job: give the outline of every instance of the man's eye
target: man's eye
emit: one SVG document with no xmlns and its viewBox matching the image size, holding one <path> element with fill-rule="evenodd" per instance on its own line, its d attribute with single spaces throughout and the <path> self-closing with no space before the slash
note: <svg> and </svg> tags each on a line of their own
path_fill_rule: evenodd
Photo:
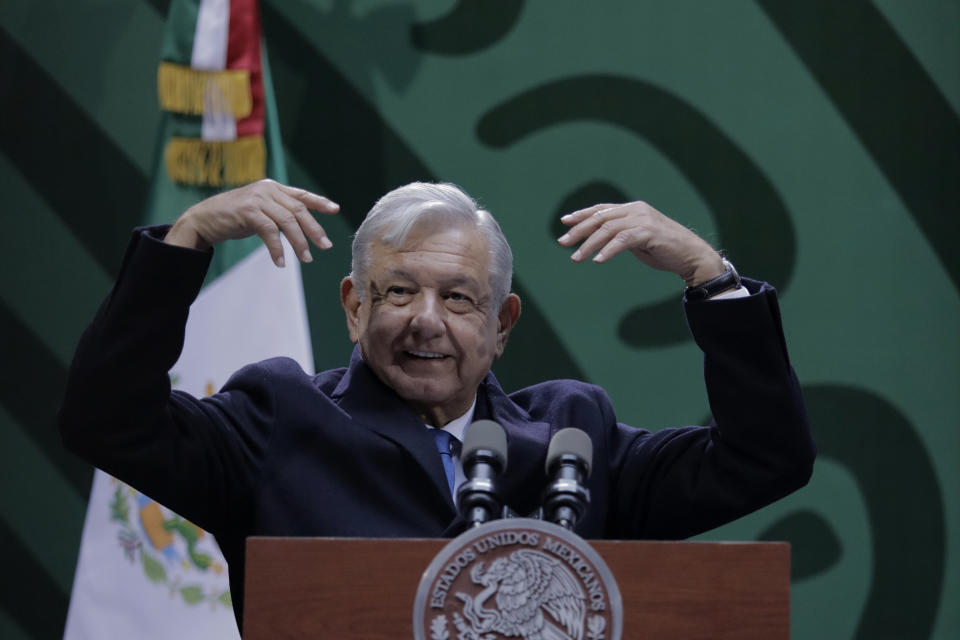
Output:
<svg viewBox="0 0 960 640">
<path fill-rule="evenodd" d="M 466 310 L 473 306 L 473 299 L 469 296 L 460 292 L 449 292 L 446 297 L 449 306 L 457 310 Z"/>
<path fill-rule="evenodd" d="M 412 294 L 412 290 L 406 287 L 400 286 L 391 286 L 387 288 L 386 293 L 387 298 L 395 302 L 403 302 L 409 300 Z"/>
</svg>

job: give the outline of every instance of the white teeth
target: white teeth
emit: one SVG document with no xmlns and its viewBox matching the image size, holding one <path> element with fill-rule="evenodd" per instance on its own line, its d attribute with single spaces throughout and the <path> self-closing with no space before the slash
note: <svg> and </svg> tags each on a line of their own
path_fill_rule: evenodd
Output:
<svg viewBox="0 0 960 640">
<path fill-rule="evenodd" d="M 411 350 L 407 352 L 417 357 L 435 359 L 437 359 L 445 357 L 444 354 L 430 352 L 416 351 Z"/>
</svg>

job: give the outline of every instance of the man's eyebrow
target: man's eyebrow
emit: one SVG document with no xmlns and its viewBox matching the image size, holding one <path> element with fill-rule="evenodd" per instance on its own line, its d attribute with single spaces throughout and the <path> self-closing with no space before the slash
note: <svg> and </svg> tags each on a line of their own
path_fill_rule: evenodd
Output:
<svg viewBox="0 0 960 640">
<path fill-rule="evenodd" d="M 414 276 L 410 273 L 405 270 L 398 268 L 392 268 L 387 270 L 384 276 L 388 278 L 398 278 L 413 281 L 415 280 Z"/>
<path fill-rule="evenodd" d="M 473 277 L 462 275 L 455 276 L 452 276 L 448 278 L 441 278 L 441 283 L 447 287 L 464 286 L 476 289 L 482 288 L 480 282 Z"/>
</svg>

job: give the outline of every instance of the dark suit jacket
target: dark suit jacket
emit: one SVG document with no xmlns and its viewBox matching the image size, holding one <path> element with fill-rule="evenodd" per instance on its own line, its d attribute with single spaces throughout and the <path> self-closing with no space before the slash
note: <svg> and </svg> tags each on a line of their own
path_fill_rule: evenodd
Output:
<svg viewBox="0 0 960 640">
<path fill-rule="evenodd" d="M 235 374 L 218 394 L 201 400 L 170 389 L 167 372 L 179 356 L 188 308 L 202 284 L 210 253 L 168 247 L 146 231 L 135 232 L 119 279 L 78 346 L 60 416 L 61 431 L 67 445 L 91 462 L 215 534 L 229 564 L 235 607 L 241 607 L 245 537 L 252 535 L 321 536 L 436 537 L 454 535 L 461 530 L 431 434 L 401 399 L 372 373 L 355 350 L 349 367 L 307 376 L 291 359 L 277 358 L 247 366 Z M 814 456 L 799 388 L 788 362 L 774 290 L 762 283 L 749 283 L 753 295 L 742 299 L 686 303 L 688 322 L 705 355 L 705 375 L 714 420 L 712 425 L 647 432 L 618 423 L 606 393 L 599 387 L 571 380 L 550 381 L 507 395 L 490 373 L 479 388 L 476 416 L 501 422 L 508 435 L 508 466 L 501 486 L 505 499 L 518 514 L 534 511 L 545 483 L 543 467 L 549 438 L 559 429 L 573 426 L 587 431 L 594 444 L 593 472 L 588 482 L 593 502 L 576 529 L 586 538 L 684 538 L 740 517 L 806 484 Z"/>
</svg>

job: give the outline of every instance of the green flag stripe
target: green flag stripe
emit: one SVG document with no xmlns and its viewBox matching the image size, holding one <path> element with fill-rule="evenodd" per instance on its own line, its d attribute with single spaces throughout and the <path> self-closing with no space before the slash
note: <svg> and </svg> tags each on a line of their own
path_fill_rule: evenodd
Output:
<svg viewBox="0 0 960 640">
<path fill-rule="evenodd" d="M 167 26 L 165 30 L 160 59 L 188 66 L 191 61 L 197 21 L 199 10 L 199 2 L 188 2 L 180 0 L 174 0 L 169 6 L 167 13 Z"/>
<path fill-rule="evenodd" d="M 274 89 L 266 45 L 261 43 L 261 54 L 262 78 L 264 92 L 265 120 L 265 139 L 267 151 L 267 175 L 280 182 L 286 184 L 289 178 L 286 166 Z"/>
</svg>

